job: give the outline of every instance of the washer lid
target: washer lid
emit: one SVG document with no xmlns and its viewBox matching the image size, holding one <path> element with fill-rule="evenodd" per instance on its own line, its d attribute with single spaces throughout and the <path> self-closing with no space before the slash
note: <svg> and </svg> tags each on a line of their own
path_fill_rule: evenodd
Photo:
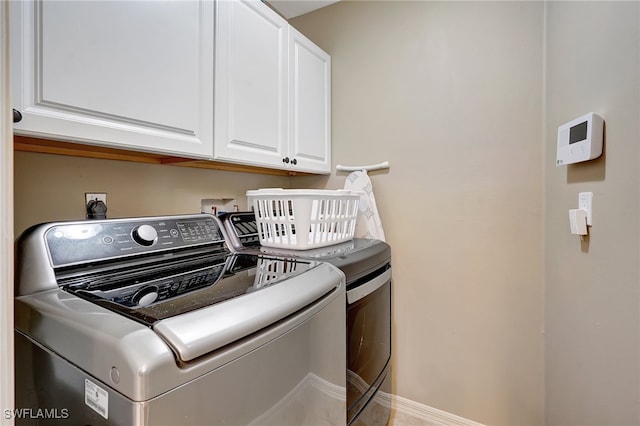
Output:
<svg viewBox="0 0 640 426">
<path fill-rule="evenodd" d="M 109 271 L 104 268 L 92 274 L 70 274 L 59 279 L 64 290 L 146 325 L 152 327 L 159 321 L 178 316 L 250 294 L 262 291 L 267 288 L 281 283 L 314 267 L 318 262 L 247 254 L 221 255 L 206 251 L 187 251 L 171 261 L 161 257 L 143 261 L 136 267 L 128 262 L 125 267 L 109 265 Z"/>
<path fill-rule="evenodd" d="M 156 322 L 152 329 L 171 347 L 181 361 L 187 362 L 227 345 L 262 329 L 304 308 L 340 286 L 341 282 L 336 282 L 334 274 L 326 270 L 334 267 L 327 264 L 319 264 L 309 271 L 260 290 L 213 305 Z"/>
</svg>

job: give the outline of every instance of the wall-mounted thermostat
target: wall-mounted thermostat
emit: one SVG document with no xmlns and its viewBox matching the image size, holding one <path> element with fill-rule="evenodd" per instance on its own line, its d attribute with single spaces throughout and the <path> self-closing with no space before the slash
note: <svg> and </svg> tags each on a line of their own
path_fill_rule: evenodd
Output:
<svg viewBox="0 0 640 426">
<path fill-rule="evenodd" d="M 604 123 L 602 118 L 595 113 L 590 113 L 577 118 L 563 125 L 558 128 L 556 165 L 560 166 L 594 159 L 598 157 L 602 154 L 603 140 L 603 133 Z"/>
</svg>

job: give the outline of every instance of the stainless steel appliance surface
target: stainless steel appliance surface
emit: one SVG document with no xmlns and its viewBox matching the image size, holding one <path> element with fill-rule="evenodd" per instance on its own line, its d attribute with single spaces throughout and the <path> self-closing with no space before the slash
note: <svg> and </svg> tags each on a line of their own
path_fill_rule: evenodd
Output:
<svg viewBox="0 0 640 426">
<path fill-rule="evenodd" d="M 341 271 L 329 263 L 279 256 L 232 253 L 226 248 L 220 222 L 213 215 L 190 215 L 48 223 L 35 226 L 24 232 L 16 243 L 16 409 L 16 424 L 147 425 L 287 425 L 345 424 L 346 380 L 344 376 L 346 335 L 344 328 L 345 278 Z"/>
<path fill-rule="evenodd" d="M 346 307 L 347 348 L 346 352 L 347 366 L 347 423 L 353 426 L 382 426 L 387 424 L 390 417 L 391 370 L 391 250 L 389 245 L 378 240 L 356 238 L 350 241 L 326 247 L 300 251 L 264 247 L 260 245 L 256 221 L 253 212 L 235 212 L 221 215 L 228 246 L 235 252 L 289 257 L 299 259 L 328 262 L 342 270 L 346 277 L 347 302 Z"/>
</svg>

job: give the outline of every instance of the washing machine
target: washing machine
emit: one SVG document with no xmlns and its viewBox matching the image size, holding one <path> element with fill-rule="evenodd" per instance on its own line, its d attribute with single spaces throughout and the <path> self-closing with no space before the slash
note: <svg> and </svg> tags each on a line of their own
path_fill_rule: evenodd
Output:
<svg viewBox="0 0 640 426">
<path fill-rule="evenodd" d="M 346 361 L 342 355 L 346 349 L 345 279 L 343 273 L 331 263 L 263 253 L 233 253 L 227 248 L 219 220 L 211 214 L 44 223 L 26 230 L 17 242 L 16 260 L 15 321 L 16 409 L 12 412 L 17 424 L 138 425 L 340 425 L 346 424 Z"/>
</svg>

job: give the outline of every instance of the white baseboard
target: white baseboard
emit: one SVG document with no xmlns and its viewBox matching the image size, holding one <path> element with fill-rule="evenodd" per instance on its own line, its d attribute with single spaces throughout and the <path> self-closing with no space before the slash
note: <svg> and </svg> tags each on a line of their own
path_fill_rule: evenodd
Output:
<svg viewBox="0 0 640 426">
<path fill-rule="evenodd" d="M 447 426 L 485 426 L 480 423 L 467 419 L 445 411 L 425 405 L 397 395 L 384 395 L 389 401 L 393 410 L 398 413 L 417 418 L 429 424 Z"/>
</svg>

